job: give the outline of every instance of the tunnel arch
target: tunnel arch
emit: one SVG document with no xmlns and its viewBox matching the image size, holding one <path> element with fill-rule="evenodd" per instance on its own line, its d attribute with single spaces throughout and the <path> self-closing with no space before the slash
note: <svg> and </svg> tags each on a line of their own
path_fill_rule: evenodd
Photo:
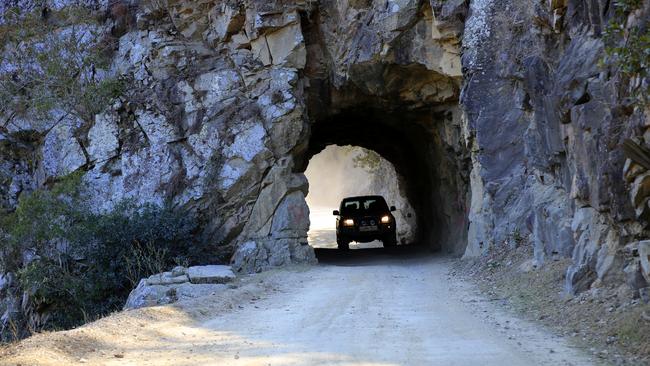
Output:
<svg viewBox="0 0 650 366">
<path fill-rule="evenodd" d="M 406 197 L 413 207 L 417 218 L 416 242 L 427 246 L 433 250 L 443 250 L 460 253 L 464 248 L 466 227 L 462 230 L 452 230 L 451 225 L 460 219 L 465 226 L 463 218 L 466 213 L 465 181 L 461 182 L 461 187 L 449 187 L 450 177 L 461 176 L 455 156 L 447 156 L 448 149 L 441 140 L 440 128 L 454 119 L 453 113 L 441 108 L 398 109 L 385 109 L 364 105 L 341 110 L 314 121 L 311 126 L 309 143 L 307 148 L 296 159 L 296 171 L 301 173 L 305 171 L 311 158 L 330 145 L 348 145 L 357 146 L 374 151 L 388 161 L 395 167 L 401 186 L 405 189 Z M 450 204 L 450 196 L 455 201 L 458 205 Z"/>
</svg>

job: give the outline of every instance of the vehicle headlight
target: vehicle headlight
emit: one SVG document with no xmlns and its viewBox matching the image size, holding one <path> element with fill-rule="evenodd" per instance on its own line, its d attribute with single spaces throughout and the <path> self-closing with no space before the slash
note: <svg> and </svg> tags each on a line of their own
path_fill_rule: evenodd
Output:
<svg viewBox="0 0 650 366">
<path fill-rule="evenodd" d="M 352 219 L 346 219 L 343 221 L 343 225 L 346 226 L 354 226 L 354 220 Z"/>
<path fill-rule="evenodd" d="M 391 220 L 390 216 L 386 215 L 381 217 L 381 223 L 386 224 L 390 223 L 391 221 Z"/>
</svg>

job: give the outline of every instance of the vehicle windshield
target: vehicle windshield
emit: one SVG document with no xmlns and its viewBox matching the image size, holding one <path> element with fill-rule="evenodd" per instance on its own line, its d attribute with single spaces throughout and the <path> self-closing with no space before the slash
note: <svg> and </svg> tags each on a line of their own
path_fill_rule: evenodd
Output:
<svg viewBox="0 0 650 366">
<path fill-rule="evenodd" d="M 379 197 L 370 197 L 366 198 L 359 198 L 347 199 L 342 202 L 340 211 L 342 215 L 354 215 L 366 213 L 371 213 L 384 211 L 388 211 L 387 205 L 383 198 Z"/>
</svg>

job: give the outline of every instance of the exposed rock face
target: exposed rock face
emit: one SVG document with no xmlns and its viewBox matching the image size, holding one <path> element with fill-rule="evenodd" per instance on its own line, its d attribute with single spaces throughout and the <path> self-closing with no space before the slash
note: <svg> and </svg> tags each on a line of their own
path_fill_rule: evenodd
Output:
<svg viewBox="0 0 650 366">
<path fill-rule="evenodd" d="M 646 124 L 642 108 L 632 109 L 622 96 L 625 81 L 601 68 L 598 62 L 604 55 L 601 33 L 613 11 L 605 2 L 555 1 L 539 5 L 532 2 L 472 1 L 463 44 L 466 49 L 463 60 L 466 84 L 462 100 L 476 152 L 473 157 L 471 226 L 467 254 L 477 254 L 491 246 L 506 243 L 513 245 L 520 239 L 534 242 L 536 262 L 560 256 L 573 256 L 573 263 L 567 275 L 567 288 L 574 292 L 586 289 L 597 279 L 600 283 L 622 278 L 623 261 L 620 250 L 630 238 L 647 235 L 642 226 L 630 220 L 635 219 L 622 176 L 624 160 L 620 146 L 624 139 L 639 133 L 638 127 Z M 648 17 L 646 12 L 637 21 Z"/>
<path fill-rule="evenodd" d="M 646 282 L 650 284 L 650 242 L 646 240 L 638 243 L 638 248 L 640 271 Z"/>
<path fill-rule="evenodd" d="M 390 161 L 406 183 L 406 195 L 417 214 L 418 240 L 455 254 L 479 255 L 491 247 L 506 248 L 526 239 L 534 242 L 536 265 L 554 257 L 574 257 L 566 280 L 569 291 L 581 291 L 597 281 L 623 280 L 625 261 L 618 250 L 629 241 L 646 237 L 645 224 L 650 192 L 646 171 L 629 161 L 625 173 L 633 188 L 629 193 L 623 176 L 625 160 L 619 146 L 625 138 L 644 135 L 649 113 L 626 103 L 620 75 L 598 66 L 603 53 L 602 30 L 613 10 L 608 1 L 558 1 L 464 0 L 308 1 L 207 1 L 146 2 L 129 4 L 134 21 L 119 37 L 111 71 L 132 78 L 132 98 L 121 98 L 98 115 L 89 129 L 79 132 L 73 119 L 43 132 L 43 139 L 24 144 L 16 136 L 35 129 L 26 120 L 2 130 L 2 146 L 13 152 L 0 160 L 0 202 L 5 210 L 15 206 L 18 195 L 82 167 L 87 170 L 84 180 L 96 210 L 107 210 L 126 197 L 141 202 L 171 202 L 196 212 L 202 221 L 202 240 L 219 244 L 223 254 L 231 255 L 235 271 L 253 272 L 284 264 L 316 262 L 312 249 L 307 245 L 308 209 L 304 200 L 309 188 L 303 173 L 309 158 L 330 144 L 351 144 L 374 150 Z M 640 10 L 635 22 L 647 21 L 647 9 Z"/>
<path fill-rule="evenodd" d="M 352 3 L 252 2 L 173 2 L 161 9 L 157 3 L 141 4 L 136 13 L 136 28 L 120 37 L 113 69 L 133 77 L 134 88 L 142 91 L 141 100 L 124 100 L 105 110 L 88 131 L 86 148 L 92 169 L 84 176 L 98 210 L 105 210 L 126 197 L 142 202 L 171 202 L 196 211 L 205 222 L 204 239 L 222 244 L 223 252 L 234 252 L 233 265 L 237 270 L 251 272 L 289 263 L 316 261 L 307 243 L 308 209 L 304 200 L 309 185 L 303 175 L 306 160 L 326 144 L 348 142 L 375 149 L 394 163 L 409 182 L 408 198 L 416 203 L 423 229 L 433 227 L 427 220 L 439 221 L 435 229 L 422 233 L 421 238 L 442 237 L 435 244 L 459 253 L 464 249 L 464 235 L 448 228 L 453 224 L 464 225 L 466 174 L 461 170 L 468 155 L 462 143 L 462 113 L 457 103 L 461 80 L 458 39 L 462 26 L 457 16 L 464 12 L 462 4 L 432 5 L 446 15 L 435 18 L 431 4 L 413 1 L 368 4 Z M 346 136 L 339 136 L 341 127 L 354 115 L 364 115 L 366 120 Z M 364 128 L 382 129 L 381 139 L 364 136 Z M 311 132 L 332 121 L 333 131 Z M 402 145 L 411 144 L 413 152 L 406 155 Z M 432 163 L 440 167 L 429 172 Z"/>
</svg>

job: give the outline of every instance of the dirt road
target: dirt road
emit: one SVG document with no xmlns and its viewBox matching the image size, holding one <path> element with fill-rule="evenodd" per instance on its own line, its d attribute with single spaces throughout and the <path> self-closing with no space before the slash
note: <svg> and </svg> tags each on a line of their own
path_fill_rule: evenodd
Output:
<svg viewBox="0 0 650 366">
<path fill-rule="evenodd" d="M 38 335 L 5 351 L 3 364 L 33 364 L 172 365 L 524 365 L 591 365 L 595 363 L 565 342 L 528 323 L 501 313 L 493 302 L 478 296 L 471 286 L 447 275 L 450 260 L 413 251 L 388 253 L 380 249 L 359 250 L 345 256 L 334 250 L 320 249 L 319 254 L 322 264 L 318 266 L 276 271 L 243 279 L 228 297 L 221 295 L 174 307 L 169 306 L 120 313 L 73 331 Z"/>
</svg>

